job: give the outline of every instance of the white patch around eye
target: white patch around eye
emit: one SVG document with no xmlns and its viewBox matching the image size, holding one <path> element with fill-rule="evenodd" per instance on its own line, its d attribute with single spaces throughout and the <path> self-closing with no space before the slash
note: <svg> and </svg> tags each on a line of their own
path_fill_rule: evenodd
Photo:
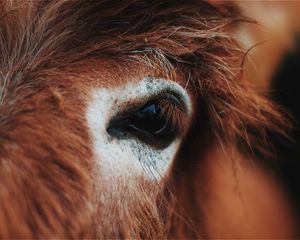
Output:
<svg viewBox="0 0 300 240">
<path fill-rule="evenodd" d="M 112 117 L 116 116 L 122 110 L 121 107 L 136 100 L 146 99 L 162 91 L 171 90 L 179 94 L 186 106 L 187 110 L 187 114 L 191 114 L 191 102 L 186 92 L 181 86 L 174 82 L 167 80 L 148 77 L 136 83 L 129 83 L 126 85 L 111 89 L 106 88 L 96 89 L 92 92 L 91 101 L 88 105 L 87 112 L 87 122 L 91 133 L 93 145 L 94 156 L 97 168 L 101 175 L 101 179 L 107 183 L 114 182 L 113 180 L 120 177 L 130 178 L 130 176 L 137 176 L 142 175 L 153 180 L 160 180 L 166 173 L 176 153 L 181 140 L 180 137 L 167 147 L 163 149 L 157 149 L 150 146 L 136 138 L 120 139 L 115 138 L 109 135 L 106 130 Z"/>
</svg>

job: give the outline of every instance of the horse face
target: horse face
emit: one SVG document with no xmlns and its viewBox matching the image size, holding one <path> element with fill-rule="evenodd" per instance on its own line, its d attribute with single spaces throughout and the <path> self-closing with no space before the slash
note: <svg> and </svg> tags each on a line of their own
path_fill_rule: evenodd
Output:
<svg viewBox="0 0 300 240">
<path fill-rule="evenodd" d="M 91 141 L 91 147 L 93 154 L 92 161 L 92 176 L 96 195 L 94 201 L 97 211 L 97 220 L 99 231 L 105 229 L 105 236 L 113 236 L 117 230 L 115 225 L 124 225 L 122 218 L 116 218 L 117 215 L 122 214 L 136 218 L 143 218 L 142 209 L 150 211 L 150 216 L 160 222 L 160 217 L 156 208 L 149 209 L 162 191 L 163 186 L 171 172 L 171 166 L 174 160 L 193 118 L 192 90 L 187 87 L 185 79 L 168 79 L 162 75 L 157 75 L 148 69 L 135 65 L 120 66 L 119 71 L 104 66 L 106 62 L 92 75 L 79 77 L 79 79 L 94 78 L 91 85 L 87 90 L 86 109 L 84 115 Z M 122 199 L 122 205 L 115 204 Z M 151 226 L 150 219 L 144 219 Z"/>
<path fill-rule="evenodd" d="M 124 0 L 119 2 L 97 1 L 0 1 L 0 203 L 0 236 L 14 238 L 64 237 L 135 238 L 199 238 L 203 225 L 201 217 L 203 201 L 199 185 L 206 172 L 199 164 L 214 159 L 228 159 L 242 147 L 244 155 L 249 150 L 264 150 L 265 130 L 270 129 L 283 134 L 286 122 L 271 103 L 251 89 L 248 84 L 239 80 L 241 51 L 228 31 L 242 19 L 232 8 L 219 10 L 205 1 L 159 1 Z M 221 155 L 213 158 L 215 152 Z"/>
</svg>

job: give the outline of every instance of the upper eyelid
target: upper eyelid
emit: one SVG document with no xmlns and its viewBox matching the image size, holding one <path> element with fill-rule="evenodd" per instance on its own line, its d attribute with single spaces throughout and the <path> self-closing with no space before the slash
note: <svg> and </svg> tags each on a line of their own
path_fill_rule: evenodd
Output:
<svg viewBox="0 0 300 240">
<path fill-rule="evenodd" d="M 119 117 L 124 114 L 139 110 L 142 107 L 146 104 L 152 99 L 158 99 L 166 93 L 170 93 L 176 96 L 179 100 L 182 112 L 188 118 L 186 119 L 191 119 L 193 115 L 193 103 L 186 89 L 174 81 L 162 78 L 148 76 L 141 79 L 137 79 L 137 82 L 132 82 L 124 86 L 113 89 L 109 99 L 113 100 L 108 104 L 111 104 L 109 108 L 111 109 L 105 121 L 107 126 L 111 120 Z"/>
<path fill-rule="evenodd" d="M 179 108 L 182 112 L 186 113 L 188 111 L 187 108 L 186 104 L 182 98 L 181 96 L 177 96 L 180 94 L 173 92 L 168 92 L 170 91 L 162 93 L 156 97 L 153 98 L 153 101 L 158 100 L 159 100 L 158 97 L 161 97 L 161 99 L 166 99 L 168 100 Z"/>
<path fill-rule="evenodd" d="M 144 98 L 140 98 L 133 101 L 129 105 L 125 103 L 123 108 L 121 105 L 121 109 L 114 118 L 116 118 L 121 115 L 126 115 L 138 110 L 142 108 L 146 105 L 152 102 L 158 101 L 161 99 L 166 99 L 177 106 L 182 112 L 187 113 L 188 109 L 187 105 L 180 95 L 182 95 L 181 94 L 169 89 L 165 89 L 153 95 L 151 95 Z"/>
</svg>

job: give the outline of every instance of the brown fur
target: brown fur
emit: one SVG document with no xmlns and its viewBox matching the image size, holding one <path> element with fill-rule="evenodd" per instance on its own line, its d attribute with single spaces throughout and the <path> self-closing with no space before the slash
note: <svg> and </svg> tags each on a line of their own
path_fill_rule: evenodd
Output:
<svg viewBox="0 0 300 240">
<path fill-rule="evenodd" d="M 196 196 L 193 181 L 197 173 L 193 166 L 218 144 L 228 149 L 244 146 L 242 153 L 263 150 L 267 130 L 284 133 L 285 121 L 270 101 L 256 93 L 247 83 L 239 80 L 241 52 L 229 33 L 230 28 L 235 27 L 242 18 L 234 11 L 220 12 L 206 2 L 197 0 L 144 1 L 140 0 L 122 1 L 0 1 L 0 179 L 0 237 L 50 237 L 94 237 L 161 238 L 166 236 L 179 238 L 198 237 L 205 233 L 201 219 L 201 208 Z M 172 174 L 162 192 L 159 199 L 147 198 L 150 186 L 140 179 L 136 188 L 136 192 L 125 205 L 115 206 L 116 214 L 120 215 L 118 233 L 109 233 L 101 227 L 96 231 L 99 219 L 95 216 L 93 196 L 93 181 L 91 173 L 91 146 L 84 115 L 87 100 L 86 89 L 92 84 L 87 80 L 72 80 L 77 73 L 86 71 L 80 67 L 99 62 L 112 61 L 125 73 L 138 63 L 144 65 L 154 73 L 186 84 L 193 95 L 197 113 L 174 165 Z"/>
</svg>

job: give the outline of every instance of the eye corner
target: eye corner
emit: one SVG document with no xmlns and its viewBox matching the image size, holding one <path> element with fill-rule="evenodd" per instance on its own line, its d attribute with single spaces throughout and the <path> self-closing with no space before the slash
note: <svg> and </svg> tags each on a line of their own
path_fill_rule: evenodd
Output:
<svg viewBox="0 0 300 240">
<path fill-rule="evenodd" d="M 184 113 L 188 113 L 188 107 L 186 102 L 185 99 L 182 98 L 181 94 L 180 94 L 176 92 L 171 92 L 167 91 L 169 92 L 164 93 L 163 97 L 160 99 L 164 99 L 175 105 L 180 111 Z"/>
<path fill-rule="evenodd" d="M 193 114 L 192 113 L 192 102 L 190 96 L 187 89 L 185 87 L 173 80 L 163 78 L 159 78 L 152 76 L 146 76 L 143 82 L 144 82 L 146 88 L 148 88 L 150 85 L 153 90 L 153 95 L 157 95 L 158 96 L 164 94 L 170 94 L 177 98 L 177 100 L 179 100 L 183 110 L 189 115 Z"/>
</svg>

